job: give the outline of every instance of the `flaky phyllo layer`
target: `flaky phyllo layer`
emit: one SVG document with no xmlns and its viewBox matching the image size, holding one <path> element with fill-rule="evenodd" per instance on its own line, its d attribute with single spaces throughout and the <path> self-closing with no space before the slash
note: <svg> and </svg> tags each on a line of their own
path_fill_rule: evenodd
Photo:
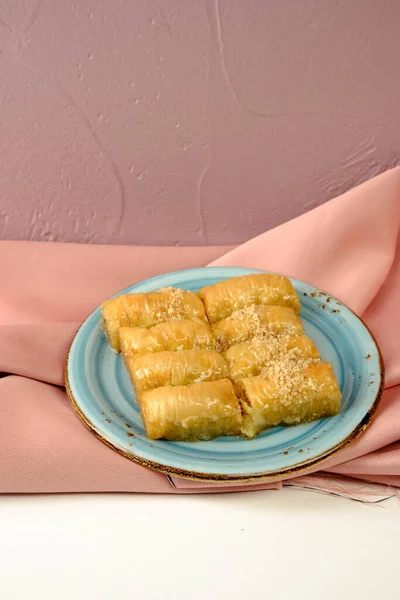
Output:
<svg viewBox="0 0 400 600">
<path fill-rule="evenodd" d="M 293 425 L 335 415 L 340 411 L 341 394 L 330 363 L 322 362 L 314 342 L 305 335 L 300 317 L 300 302 L 290 280 L 280 275 L 257 274 L 226 280 L 199 290 L 198 294 L 168 287 L 148 294 L 126 294 L 102 303 L 103 328 L 113 349 L 122 353 L 136 393 L 147 436 L 152 439 L 199 441 L 226 435 L 241 435 L 252 439 L 265 429 L 279 425 Z"/>
</svg>

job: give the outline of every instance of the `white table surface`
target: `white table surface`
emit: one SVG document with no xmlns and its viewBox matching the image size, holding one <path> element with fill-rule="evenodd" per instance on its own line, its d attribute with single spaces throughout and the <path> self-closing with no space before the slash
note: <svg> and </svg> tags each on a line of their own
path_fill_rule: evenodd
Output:
<svg viewBox="0 0 400 600">
<path fill-rule="evenodd" d="M 27 599 L 112 600 L 127 598 L 138 600 L 177 600 L 270 598 L 274 599 L 363 600 L 398 597 L 400 593 L 400 508 L 398 500 L 393 499 L 377 505 L 365 505 L 349 500 L 290 488 L 277 491 L 236 494 L 168 497 L 137 495 L 95 495 L 0 497 L 0 599 L 5 600 Z"/>
</svg>

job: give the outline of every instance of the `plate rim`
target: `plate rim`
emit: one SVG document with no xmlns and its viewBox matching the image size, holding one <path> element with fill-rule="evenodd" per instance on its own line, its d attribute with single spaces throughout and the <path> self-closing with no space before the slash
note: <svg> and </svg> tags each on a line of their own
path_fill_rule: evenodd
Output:
<svg viewBox="0 0 400 600">
<path fill-rule="evenodd" d="M 278 471 L 266 471 L 245 475 L 204 473 L 170 466 L 137 456 L 133 451 L 127 452 L 102 434 L 83 412 L 75 398 L 70 385 L 68 370 L 71 351 L 75 341 L 81 329 L 89 318 L 99 309 L 100 304 L 85 318 L 75 333 L 67 352 L 64 368 L 64 381 L 66 393 L 73 408 L 77 415 L 87 428 L 103 443 L 126 458 L 144 467 L 163 474 L 183 479 L 207 483 L 260 483 L 277 481 L 299 476 L 308 472 L 316 466 L 323 463 L 340 452 L 360 437 L 373 421 L 384 390 L 385 378 L 385 368 L 382 353 L 378 343 L 374 335 L 361 317 L 340 300 L 317 287 L 296 278 L 288 277 L 300 283 L 313 287 L 316 291 L 329 296 L 344 306 L 363 326 L 367 331 L 376 348 L 379 364 L 380 384 L 375 396 L 373 403 L 361 421 L 356 426 L 349 435 L 337 444 L 311 459 L 307 459 L 293 466 L 284 468 Z M 202 269 L 244 269 L 281 275 L 279 273 L 246 267 L 230 266 L 212 266 L 210 267 L 197 267 L 166 272 L 134 283 L 122 289 L 108 298 L 112 298 L 120 295 L 139 283 L 148 282 L 161 276 L 177 273 L 191 272 Z"/>
</svg>

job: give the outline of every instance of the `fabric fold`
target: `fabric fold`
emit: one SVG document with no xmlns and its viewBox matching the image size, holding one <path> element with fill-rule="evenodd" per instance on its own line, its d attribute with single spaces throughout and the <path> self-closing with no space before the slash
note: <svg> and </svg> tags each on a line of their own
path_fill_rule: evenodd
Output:
<svg viewBox="0 0 400 600">
<path fill-rule="evenodd" d="M 400 218 L 400 169 L 396 168 L 299 217 L 236 248 L 204 247 L 193 248 L 115 247 L 23 242 L 0 242 L 0 268 L 3 276 L 0 294 L 0 372 L 12 374 L 0 380 L 0 493 L 57 492 L 96 492 L 203 493 L 278 488 L 283 484 L 216 485 L 175 479 L 146 469 L 120 455 L 99 441 L 78 419 L 62 388 L 64 363 L 69 346 L 79 325 L 101 301 L 128 285 L 164 272 L 208 265 L 226 265 L 256 268 L 287 274 L 321 288 L 340 299 L 364 319 L 380 344 L 386 367 L 386 389 L 372 425 L 357 441 L 324 463 L 324 472 L 312 473 L 283 483 L 338 493 L 350 478 L 360 483 L 350 485 L 356 497 L 369 481 L 375 485 L 400 487 L 400 335 L 400 265 L 399 242 Z"/>
</svg>

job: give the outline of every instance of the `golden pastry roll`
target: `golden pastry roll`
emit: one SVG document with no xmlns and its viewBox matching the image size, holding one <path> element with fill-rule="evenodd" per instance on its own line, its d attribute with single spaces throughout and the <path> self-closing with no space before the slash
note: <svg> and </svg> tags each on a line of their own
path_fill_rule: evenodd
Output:
<svg viewBox="0 0 400 600">
<path fill-rule="evenodd" d="M 197 295 L 191 292 L 173 288 L 166 288 L 157 292 L 125 294 L 103 302 L 101 306 L 102 313 L 103 327 L 112 348 L 119 352 L 120 348 L 119 327 L 142 327 L 149 328 L 159 323 L 174 319 L 198 319 L 206 323 L 206 318 L 203 304 Z"/>
<path fill-rule="evenodd" d="M 246 437 L 253 438 L 265 429 L 279 425 L 294 425 L 332 416 L 340 412 L 341 393 L 330 363 L 324 362 L 317 362 L 311 364 L 291 377 L 280 377 L 266 380 L 261 377 L 251 377 L 240 380 L 236 385 L 236 391 L 241 399 L 244 416 L 242 432 Z"/>
<path fill-rule="evenodd" d="M 207 316 L 211 324 L 228 317 L 233 312 L 251 305 L 266 305 L 287 306 L 299 313 L 301 307 L 299 299 L 291 282 L 287 277 L 273 274 L 253 274 L 245 276 L 232 278 L 200 289 L 198 294 L 204 304 Z"/>
<path fill-rule="evenodd" d="M 218 380 L 228 377 L 229 371 L 227 363 L 221 354 L 213 350 L 184 350 L 175 352 L 169 351 L 134 356 L 126 358 L 126 365 L 138 396 L 139 402 L 144 391 L 164 386 L 182 386 L 202 381 Z"/>
<path fill-rule="evenodd" d="M 294 336 L 274 337 L 260 337 L 240 344 L 236 344 L 232 346 L 223 354 L 229 366 L 230 377 L 235 380 L 253 376 L 258 376 L 265 365 L 274 360 L 278 360 L 282 355 L 286 355 L 294 359 L 303 358 L 319 359 L 319 352 L 314 343 L 310 338 L 305 335 L 292 335 Z"/>
<path fill-rule="evenodd" d="M 174 441 L 184 440 L 189 441 L 196 441 L 213 439 L 220 436 L 233 435 L 239 435 L 242 422 L 242 416 L 240 404 L 235 394 L 232 382 L 228 379 L 222 379 L 218 381 L 195 383 L 191 385 L 163 387 L 144 392 L 141 399 L 141 413 L 148 439 L 156 439 L 163 438 Z"/>
<path fill-rule="evenodd" d="M 123 327 L 119 329 L 120 343 L 121 350 L 125 357 L 131 356 L 137 354 L 157 353 L 164 351 L 174 351 L 194 349 L 205 350 L 216 349 L 217 344 L 216 339 L 208 324 L 198 320 L 191 320 L 184 319 L 180 320 L 171 320 L 154 326 L 148 329 L 137 327 L 133 328 Z"/>
<path fill-rule="evenodd" d="M 292 308 L 276 306 L 254 306 L 254 305 L 234 312 L 227 318 L 216 323 L 211 326 L 212 331 L 217 338 L 218 346 L 221 351 L 225 351 L 233 345 L 245 342 L 256 336 L 261 335 L 271 336 L 283 334 L 292 335 L 298 335 L 303 333 L 303 326 L 300 317 Z"/>
</svg>

